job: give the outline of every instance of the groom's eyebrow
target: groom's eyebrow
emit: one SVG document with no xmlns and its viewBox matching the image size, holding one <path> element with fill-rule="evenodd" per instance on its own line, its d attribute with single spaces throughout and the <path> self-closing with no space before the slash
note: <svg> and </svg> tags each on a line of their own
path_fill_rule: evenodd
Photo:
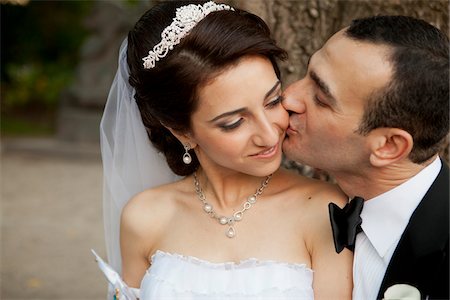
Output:
<svg viewBox="0 0 450 300">
<path fill-rule="evenodd" d="M 329 87 L 313 70 L 309 71 L 309 75 L 314 82 L 325 95 L 326 95 L 330 102 L 329 104 L 333 106 L 335 106 L 337 102 L 335 98 L 332 94 Z"/>
</svg>

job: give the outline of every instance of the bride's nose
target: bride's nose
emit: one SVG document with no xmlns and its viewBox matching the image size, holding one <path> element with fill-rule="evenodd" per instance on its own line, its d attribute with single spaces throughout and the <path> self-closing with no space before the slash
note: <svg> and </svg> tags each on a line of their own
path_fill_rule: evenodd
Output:
<svg viewBox="0 0 450 300">
<path fill-rule="evenodd" d="M 255 144 L 259 146 L 268 147 L 273 146 L 278 143 L 280 134 L 280 130 L 275 123 L 266 118 L 264 118 L 258 122 L 258 126 L 255 127 L 255 132 L 253 138 Z"/>
</svg>

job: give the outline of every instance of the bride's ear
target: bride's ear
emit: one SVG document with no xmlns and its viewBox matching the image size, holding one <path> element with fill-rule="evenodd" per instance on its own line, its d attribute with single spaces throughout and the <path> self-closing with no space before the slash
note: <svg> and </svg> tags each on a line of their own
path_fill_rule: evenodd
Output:
<svg viewBox="0 0 450 300">
<path fill-rule="evenodd" d="M 176 130 L 164 125 L 180 142 L 183 146 L 187 144 L 189 144 L 191 149 L 194 149 L 197 145 L 197 144 L 190 133 L 182 133 Z"/>
</svg>

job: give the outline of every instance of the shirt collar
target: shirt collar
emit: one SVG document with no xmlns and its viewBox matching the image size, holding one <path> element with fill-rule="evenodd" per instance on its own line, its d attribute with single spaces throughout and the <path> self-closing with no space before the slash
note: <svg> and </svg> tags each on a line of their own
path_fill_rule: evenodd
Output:
<svg viewBox="0 0 450 300">
<path fill-rule="evenodd" d="M 433 162 L 407 181 L 400 185 L 380 195 L 365 202 L 361 215 L 363 221 L 361 226 L 364 232 L 380 256 L 384 258 L 393 245 L 397 243 L 406 227 L 412 214 L 436 178 L 440 170 L 442 164 L 438 156 Z"/>
</svg>

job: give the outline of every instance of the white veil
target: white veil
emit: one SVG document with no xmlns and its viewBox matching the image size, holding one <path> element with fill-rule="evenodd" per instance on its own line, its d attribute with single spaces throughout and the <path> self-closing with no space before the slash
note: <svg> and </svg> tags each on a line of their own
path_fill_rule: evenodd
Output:
<svg viewBox="0 0 450 300">
<path fill-rule="evenodd" d="M 125 39 L 120 48 L 117 72 L 111 87 L 100 126 L 100 139 L 104 178 L 103 197 L 104 225 L 107 255 L 109 264 L 121 275 L 121 259 L 119 238 L 120 218 L 122 209 L 129 199 L 136 194 L 148 188 L 177 180 L 179 177 L 174 174 L 167 165 L 164 155 L 159 153 L 152 145 L 149 139 L 134 98 L 135 90 L 129 85 L 129 69 L 127 63 L 127 39 Z"/>
</svg>

